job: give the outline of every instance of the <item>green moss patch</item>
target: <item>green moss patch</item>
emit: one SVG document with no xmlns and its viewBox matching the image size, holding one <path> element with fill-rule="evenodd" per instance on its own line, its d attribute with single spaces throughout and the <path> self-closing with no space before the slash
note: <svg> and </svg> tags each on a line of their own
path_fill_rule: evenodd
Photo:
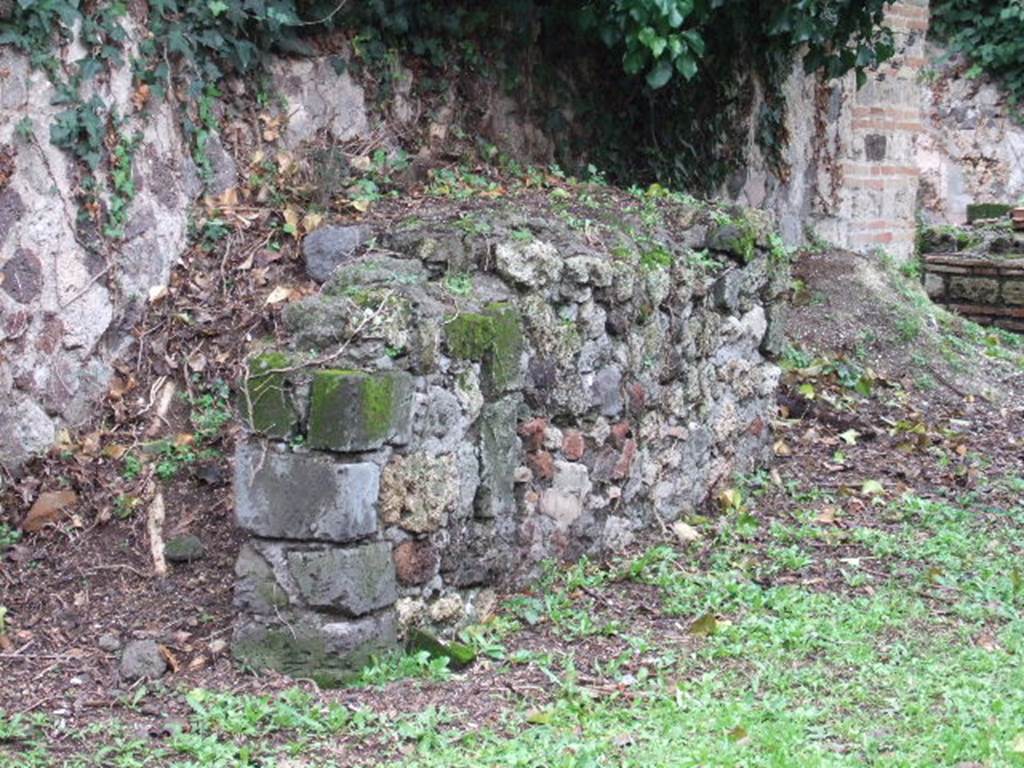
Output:
<svg viewBox="0 0 1024 768">
<path fill-rule="evenodd" d="M 310 447 L 345 452 L 371 450 L 381 447 L 388 439 L 407 430 L 411 414 L 412 381 L 410 375 L 400 372 L 390 372 L 371 374 L 358 371 L 333 369 L 316 372 L 313 379 L 310 406 L 308 443 Z"/>
<path fill-rule="evenodd" d="M 518 309 L 507 303 L 495 303 L 487 306 L 482 313 L 464 312 L 450 318 L 445 325 L 446 342 L 450 354 L 457 359 L 477 361 L 482 364 L 484 389 L 490 394 L 499 394 L 513 387 L 520 374 L 520 360 L 524 346 L 522 323 Z"/>
<path fill-rule="evenodd" d="M 240 404 L 240 408 L 246 421 L 251 429 L 269 437 L 286 438 L 292 434 L 298 423 L 298 416 L 289 398 L 287 375 L 284 369 L 289 368 L 291 364 L 289 357 L 282 352 L 268 352 L 249 359 L 249 374 L 245 382 Z"/>
<path fill-rule="evenodd" d="M 979 220 L 1004 218 L 1008 216 L 1013 207 L 1009 204 L 995 203 L 977 203 L 967 205 L 966 212 L 968 222 L 972 223 Z"/>
<path fill-rule="evenodd" d="M 470 646 L 457 641 L 443 642 L 430 633 L 420 629 L 415 629 L 410 632 L 407 642 L 407 647 L 410 652 L 425 651 L 434 658 L 447 658 L 452 669 L 459 670 L 466 668 L 476 660 L 476 653 Z"/>
</svg>

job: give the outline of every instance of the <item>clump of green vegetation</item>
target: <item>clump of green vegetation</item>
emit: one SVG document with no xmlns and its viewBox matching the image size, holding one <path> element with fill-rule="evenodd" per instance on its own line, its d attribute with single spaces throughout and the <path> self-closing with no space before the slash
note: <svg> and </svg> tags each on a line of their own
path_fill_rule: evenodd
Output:
<svg viewBox="0 0 1024 768">
<path fill-rule="evenodd" d="M 640 262 L 641 266 L 648 270 L 663 269 L 667 269 L 671 267 L 674 261 L 672 253 L 668 249 L 660 245 L 656 244 L 640 252 Z"/>
<path fill-rule="evenodd" d="M 0 523 L 0 557 L 2 557 L 5 551 L 19 542 L 21 538 L 21 532 L 16 529 L 11 528 L 7 523 Z"/>
<path fill-rule="evenodd" d="M 946 42 L 952 51 L 962 53 L 972 64 L 966 75 L 976 77 L 984 73 L 994 77 L 1018 108 L 1024 101 L 1024 44 L 1017 33 L 1024 20 L 1024 8 L 1014 0 L 938 0 L 931 5 L 931 23 L 929 34 Z"/>
</svg>

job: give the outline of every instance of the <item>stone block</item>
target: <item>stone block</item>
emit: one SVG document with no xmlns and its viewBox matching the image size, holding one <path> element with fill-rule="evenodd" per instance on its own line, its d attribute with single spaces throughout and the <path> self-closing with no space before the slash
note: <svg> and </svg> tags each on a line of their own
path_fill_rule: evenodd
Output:
<svg viewBox="0 0 1024 768">
<path fill-rule="evenodd" d="M 1024 304 L 1024 281 L 1008 280 L 1002 284 L 1002 298 L 1005 303 L 1012 304 Z"/>
<path fill-rule="evenodd" d="M 592 403 L 599 409 L 602 416 L 618 416 L 622 411 L 624 406 L 622 391 L 622 370 L 615 366 L 608 366 L 599 370 L 594 377 L 591 387 Z"/>
<path fill-rule="evenodd" d="M 943 297 L 945 293 L 945 285 L 942 276 L 931 272 L 926 272 L 924 276 L 924 289 L 927 295 L 933 299 L 938 299 Z"/>
<path fill-rule="evenodd" d="M 736 269 L 729 269 L 716 279 L 711 288 L 711 292 L 717 307 L 732 313 L 736 311 L 739 305 L 744 273 Z"/>
<path fill-rule="evenodd" d="M 395 611 L 387 610 L 355 620 L 324 623 L 322 617 L 302 614 L 287 616 L 287 623 L 279 619 L 248 620 L 238 625 L 233 636 L 232 651 L 236 659 L 256 669 L 270 669 L 299 678 L 312 679 L 322 687 L 336 687 L 343 684 L 375 654 L 398 648 L 398 629 Z"/>
<path fill-rule="evenodd" d="M 235 470 L 235 508 L 239 525 L 254 535 L 267 538 L 328 541 L 340 543 L 354 541 L 374 534 L 378 529 L 376 504 L 379 490 L 379 468 L 373 463 L 341 464 L 327 457 L 265 450 L 259 443 L 241 443 L 236 451 Z"/>
<path fill-rule="evenodd" d="M 369 227 L 362 225 L 350 225 L 346 226 L 323 226 L 305 236 L 302 245 L 302 252 L 307 274 L 314 280 L 322 283 L 329 279 L 338 267 L 350 261 L 361 246 L 371 239 L 372 233 Z"/>
<path fill-rule="evenodd" d="M 429 541 L 419 540 L 410 540 L 399 543 L 393 550 L 393 556 L 398 582 L 404 586 L 410 586 L 424 584 L 434 577 L 438 570 L 439 562 L 439 557 L 436 550 Z"/>
<path fill-rule="evenodd" d="M 290 606 L 291 601 L 285 589 L 279 583 L 272 567 L 263 553 L 251 543 L 247 543 L 242 546 L 235 564 L 235 584 L 234 603 L 236 608 L 245 613 L 253 615 L 274 615 Z"/>
<path fill-rule="evenodd" d="M 521 464 L 519 456 L 520 442 L 517 433 L 518 398 L 506 398 L 498 402 L 485 405 L 481 414 L 480 425 L 480 483 L 474 503 L 475 514 L 482 518 L 494 518 L 512 514 L 515 509 L 514 489 L 516 468 Z"/>
<path fill-rule="evenodd" d="M 495 246 L 495 266 L 498 274 L 515 284 L 532 289 L 540 288 L 558 280 L 561 274 L 563 263 L 562 258 L 552 244 L 539 241 L 534 241 L 524 245 L 502 243 Z"/>
<path fill-rule="evenodd" d="M 445 333 L 448 350 L 454 358 L 480 362 L 483 378 L 481 384 L 486 395 L 499 397 L 502 393 L 521 386 L 521 359 L 524 347 L 522 322 L 518 310 L 506 303 L 494 303 L 485 308 L 483 313 L 462 312 L 448 319 L 445 325 Z"/>
<path fill-rule="evenodd" d="M 400 443 L 407 442 L 411 426 L 413 396 L 414 392 L 412 376 L 403 372 L 387 372 L 370 374 L 351 370 L 324 370 L 316 373 L 313 379 L 309 414 L 308 445 L 313 448 L 342 452 L 359 452 L 377 449 L 389 440 Z"/>
<path fill-rule="evenodd" d="M 386 542 L 374 542 L 353 547 L 323 547 L 286 551 L 285 555 L 289 572 L 301 599 L 308 607 L 336 612 L 349 616 L 360 616 L 394 604 L 397 598 L 395 570 L 391 555 L 391 546 Z"/>
<path fill-rule="evenodd" d="M 582 514 L 585 500 L 591 489 L 591 484 L 587 467 L 582 464 L 559 461 L 555 461 L 553 486 L 543 492 L 540 502 L 540 509 L 543 514 L 551 518 L 562 531 L 568 529 Z"/>
<path fill-rule="evenodd" d="M 950 277 L 948 291 L 949 298 L 955 300 L 965 300 L 973 303 L 986 304 L 995 304 L 999 302 L 999 281 L 989 278 L 964 277 Z"/>
<path fill-rule="evenodd" d="M 287 372 L 283 370 L 292 364 L 287 355 L 277 352 L 268 352 L 249 359 L 249 372 L 240 401 L 240 410 L 252 430 L 270 437 L 283 438 L 290 436 L 298 425 L 298 416 L 291 402 Z"/>
<path fill-rule="evenodd" d="M 425 533 L 435 531 L 447 521 L 449 512 L 453 510 L 458 497 L 459 479 L 454 456 L 448 454 L 436 457 L 423 453 L 416 453 L 408 456 L 396 455 L 385 467 L 381 481 L 380 500 L 381 517 L 386 525 L 397 525 L 412 533 Z"/>
</svg>

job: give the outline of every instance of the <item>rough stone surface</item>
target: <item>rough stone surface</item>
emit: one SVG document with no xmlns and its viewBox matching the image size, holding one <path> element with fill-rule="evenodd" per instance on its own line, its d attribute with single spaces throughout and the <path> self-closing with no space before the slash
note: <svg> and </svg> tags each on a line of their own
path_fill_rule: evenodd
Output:
<svg viewBox="0 0 1024 768">
<path fill-rule="evenodd" d="M 423 584 L 431 580 L 438 571 L 439 563 L 439 558 L 435 548 L 429 541 L 419 540 L 403 541 L 395 547 L 393 554 L 397 579 L 402 586 L 409 586 Z"/>
<path fill-rule="evenodd" d="M 134 92 L 129 64 L 115 68 L 104 82 L 104 97 L 124 119 L 124 134 L 142 133 L 132 170 L 136 193 L 128 208 L 124 238 L 104 254 L 87 251 L 88 233 L 78 231 L 78 174 L 70 157 L 50 142 L 49 132 L 57 114 L 64 109 L 46 75 L 8 44 L 0 52 L 0 155 L 10 160 L 11 174 L 0 183 L 0 352 L 5 370 L 0 381 L 0 465 L 15 473 L 27 459 L 49 447 L 58 429 L 81 424 L 107 391 L 111 360 L 131 342 L 130 330 L 150 287 L 166 282 L 173 262 L 186 245 L 190 205 L 201 191 L 193 161 L 177 127 L 176 114 L 169 108 L 148 109 L 144 121 L 130 103 Z M 76 44 L 63 47 L 61 66 L 82 54 Z"/>
<path fill-rule="evenodd" d="M 318 282 L 326 282 L 334 273 L 337 268 L 352 260 L 360 247 L 370 240 L 373 232 L 366 225 L 349 225 L 347 226 L 323 226 L 304 237 L 302 245 L 302 253 L 307 274 Z"/>
<path fill-rule="evenodd" d="M 375 542 L 351 548 L 330 547 L 304 550 L 291 550 L 286 555 L 289 571 L 297 587 L 300 598 L 309 607 L 334 611 L 350 616 L 360 616 L 393 604 L 397 598 L 394 566 L 389 545 L 384 542 Z"/>
<path fill-rule="evenodd" d="M 290 675 L 312 679 L 323 687 L 336 687 L 345 683 L 373 655 L 393 650 L 398 646 L 397 621 L 394 611 L 383 612 L 355 620 L 325 622 L 320 618 L 306 614 L 297 616 L 287 623 L 269 618 L 244 621 L 235 628 L 232 647 L 235 658 L 258 669 L 271 669 Z"/>
<path fill-rule="evenodd" d="M 127 644 L 122 652 L 119 667 L 120 677 L 127 682 L 132 682 L 143 679 L 155 680 L 161 677 L 167 670 L 168 664 L 161 650 L 156 642 L 152 640 L 137 640 Z"/>
<path fill-rule="evenodd" d="M 380 488 L 380 511 L 383 522 L 388 525 L 397 525 L 406 530 L 415 533 L 425 533 L 438 530 L 447 520 L 447 516 L 454 509 L 458 496 L 457 477 L 454 458 L 451 454 L 436 457 L 423 453 L 417 453 L 407 456 L 396 455 L 384 469 Z"/>
<path fill-rule="evenodd" d="M 519 442 L 516 433 L 516 424 L 518 404 L 514 398 L 506 398 L 498 402 L 485 405 L 480 418 L 481 424 L 480 464 L 481 468 L 480 483 L 474 505 L 476 515 L 485 518 L 494 518 L 510 514 L 515 508 L 513 491 L 515 470 L 520 464 L 518 452 Z"/>
<path fill-rule="evenodd" d="M 960 225 L 968 221 L 968 208 L 977 203 L 1014 203 L 1024 197 L 1024 128 L 1016 117 L 1016 108 L 1009 97 L 987 76 L 974 77 L 964 75 L 963 59 L 958 56 L 949 57 L 941 48 L 933 47 L 929 52 L 929 59 L 937 63 L 936 76 L 923 85 L 924 129 L 916 144 L 916 164 L 921 170 L 920 209 L 926 223 Z"/>
<path fill-rule="evenodd" d="M 291 400 L 289 383 L 285 370 L 291 366 L 291 359 L 286 355 L 271 352 L 258 355 L 249 360 L 249 371 L 239 409 L 252 429 L 270 437 L 285 438 L 292 434 L 299 422 L 298 413 Z"/>
<path fill-rule="evenodd" d="M 287 127 L 285 133 L 286 142 L 294 147 L 313 138 L 319 133 L 325 133 L 335 142 L 345 142 L 368 132 L 367 110 L 363 91 L 347 73 L 339 72 L 333 62 L 337 59 L 333 56 L 315 59 L 283 59 L 275 62 L 272 67 L 275 90 L 287 96 L 289 102 Z"/>
<path fill-rule="evenodd" d="M 255 535 L 268 538 L 346 542 L 368 537 L 377 531 L 377 501 L 380 478 L 379 467 L 371 462 L 340 463 L 326 456 L 288 453 L 272 449 L 264 450 L 258 443 L 239 443 L 235 458 L 235 507 L 239 526 Z"/>
</svg>

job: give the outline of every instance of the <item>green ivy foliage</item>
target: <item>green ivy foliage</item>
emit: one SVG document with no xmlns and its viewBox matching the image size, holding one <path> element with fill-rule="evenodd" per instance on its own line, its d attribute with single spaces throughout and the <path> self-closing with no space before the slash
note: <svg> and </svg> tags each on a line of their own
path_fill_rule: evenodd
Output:
<svg viewBox="0 0 1024 768">
<path fill-rule="evenodd" d="M 369 0 L 347 21 L 362 30 L 363 51 L 374 57 L 395 49 L 430 53 L 441 66 L 476 65 L 482 49 L 503 70 L 508 88 L 530 92 L 534 119 L 562 141 L 564 166 L 580 158 L 605 170 L 612 180 L 627 183 L 656 181 L 698 192 L 713 192 L 743 163 L 754 93 L 764 96 L 754 133 L 770 162 L 785 176 L 782 159 L 787 137 L 782 85 L 800 55 L 806 69 L 837 78 L 853 69 L 862 83 L 867 69 L 893 55 L 892 35 L 883 25 L 884 0 L 493 0 L 481 3 L 436 3 L 408 0 Z M 563 119 L 567 110 L 573 114 L 572 125 Z"/>
<path fill-rule="evenodd" d="M 1024 104 L 1024 7 L 1024 3 L 1019 0 L 935 0 L 931 7 L 932 18 L 930 34 L 947 43 L 953 51 L 964 54 L 973 63 L 968 75 L 975 76 L 986 73 L 997 79 L 1016 105 Z"/>
</svg>

